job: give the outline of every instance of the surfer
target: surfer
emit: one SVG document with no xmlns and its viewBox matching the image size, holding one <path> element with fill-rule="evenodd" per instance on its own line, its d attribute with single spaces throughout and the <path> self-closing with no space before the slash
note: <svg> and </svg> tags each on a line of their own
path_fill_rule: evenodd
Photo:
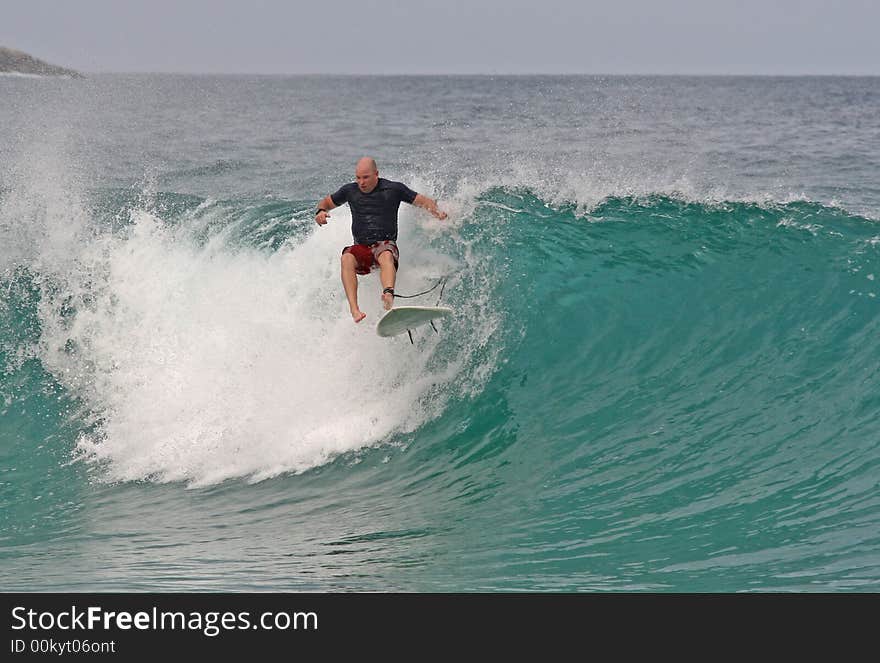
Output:
<svg viewBox="0 0 880 663">
<path fill-rule="evenodd" d="M 377 165 L 373 158 L 363 156 L 356 164 L 355 181 L 344 185 L 336 192 L 323 198 L 317 205 L 315 220 L 318 225 L 325 225 L 330 216 L 328 211 L 347 202 L 351 208 L 353 245 L 343 248 L 341 259 L 341 278 L 354 323 L 358 323 L 367 316 L 359 308 L 357 298 L 357 275 L 369 274 L 377 264 L 380 269 L 380 280 L 383 287 L 382 299 L 385 310 L 389 310 L 393 307 L 394 289 L 399 259 L 399 252 L 396 243 L 398 231 L 398 211 L 400 203 L 404 202 L 424 208 L 441 221 L 448 215 L 438 208 L 436 201 L 412 190 L 402 183 L 380 178 Z"/>
</svg>

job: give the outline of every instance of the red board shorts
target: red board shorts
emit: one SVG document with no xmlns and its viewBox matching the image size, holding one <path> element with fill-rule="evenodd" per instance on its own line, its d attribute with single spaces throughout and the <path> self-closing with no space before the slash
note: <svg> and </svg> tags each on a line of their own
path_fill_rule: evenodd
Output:
<svg viewBox="0 0 880 663">
<path fill-rule="evenodd" d="M 398 268 L 399 255 L 399 251 L 395 242 L 390 240 L 384 240 L 370 245 L 360 244 L 344 247 L 342 254 L 350 253 L 355 257 L 357 262 L 355 270 L 357 274 L 364 275 L 369 274 L 373 267 L 378 266 L 378 258 L 380 254 L 386 251 L 391 251 L 396 269 Z"/>
</svg>

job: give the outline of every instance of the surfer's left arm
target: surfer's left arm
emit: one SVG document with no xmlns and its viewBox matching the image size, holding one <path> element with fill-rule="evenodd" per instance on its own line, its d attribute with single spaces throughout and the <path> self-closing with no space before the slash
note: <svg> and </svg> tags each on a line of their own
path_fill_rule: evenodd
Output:
<svg viewBox="0 0 880 663">
<path fill-rule="evenodd" d="M 447 218 L 447 213 L 439 209 L 435 200 L 421 194 L 417 194 L 412 204 L 427 210 L 438 219 L 442 220 Z"/>
</svg>

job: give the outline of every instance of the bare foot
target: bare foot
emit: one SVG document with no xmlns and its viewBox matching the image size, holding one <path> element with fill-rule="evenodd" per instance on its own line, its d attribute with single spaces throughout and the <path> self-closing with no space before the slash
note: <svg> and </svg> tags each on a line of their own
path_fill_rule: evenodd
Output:
<svg viewBox="0 0 880 663">
<path fill-rule="evenodd" d="M 355 323 L 359 323 L 360 322 L 366 317 L 365 313 L 359 310 L 355 312 L 352 312 L 352 317 Z"/>
<path fill-rule="evenodd" d="M 385 310 L 391 310 L 393 305 L 394 295 L 391 293 L 383 293 L 382 297 L 383 305 Z"/>
</svg>

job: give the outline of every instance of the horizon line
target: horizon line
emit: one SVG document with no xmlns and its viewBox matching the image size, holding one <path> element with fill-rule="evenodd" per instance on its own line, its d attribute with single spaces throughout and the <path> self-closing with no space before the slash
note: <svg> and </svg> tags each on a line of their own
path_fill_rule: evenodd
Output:
<svg viewBox="0 0 880 663">
<path fill-rule="evenodd" d="M 559 72 L 545 71 L 523 72 L 372 72 L 260 72 L 249 71 L 237 72 L 135 70 L 103 70 L 97 71 L 77 70 L 80 74 L 103 75 L 158 75 L 227 76 L 302 77 L 336 76 L 341 77 L 517 77 L 541 76 L 576 77 L 806 77 L 848 77 L 871 78 L 880 77 L 880 73 L 829 72 L 819 73 L 802 72 L 798 73 L 784 72 L 597 72 Z"/>
</svg>

